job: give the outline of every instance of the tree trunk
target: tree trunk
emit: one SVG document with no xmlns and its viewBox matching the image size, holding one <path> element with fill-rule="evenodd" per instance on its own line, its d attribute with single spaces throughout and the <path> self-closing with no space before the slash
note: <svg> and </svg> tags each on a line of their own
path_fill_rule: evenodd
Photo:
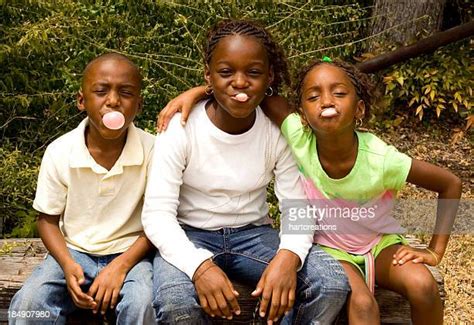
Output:
<svg viewBox="0 0 474 325">
<path fill-rule="evenodd" d="M 361 63 L 357 64 L 357 66 L 362 72 L 369 73 L 373 73 L 395 64 L 423 54 L 431 53 L 440 47 L 474 35 L 474 21 L 458 26 L 452 28 L 445 31 L 436 33 L 411 45 L 397 48 L 396 50 L 379 55 Z"/>
<path fill-rule="evenodd" d="M 377 48 L 383 47 L 385 51 L 389 45 L 403 46 L 415 41 L 420 31 L 425 31 L 429 34 L 440 30 L 443 19 L 443 9 L 447 0 L 375 0 L 375 7 L 373 13 L 373 21 L 371 31 L 371 35 L 381 34 L 380 36 L 374 37 L 369 46 L 371 52 L 378 52 Z"/>
</svg>

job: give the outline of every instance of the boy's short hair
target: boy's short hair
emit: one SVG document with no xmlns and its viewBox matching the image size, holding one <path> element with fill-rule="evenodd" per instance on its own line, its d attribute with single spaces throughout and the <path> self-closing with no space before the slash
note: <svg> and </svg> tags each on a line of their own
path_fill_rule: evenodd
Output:
<svg viewBox="0 0 474 325">
<path fill-rule="evenodd" d="M 143 78 L 139 68 L 132 60 L 125 55 L 115 52 L 107 52 L 109 53 L 104 53 L 96 57 L 90 61 L 89 62 L 84 69 L 82 74 L 81 87 L 82 88 L 84 87 L 85 77 L 87 75 L 89 68 L 95 64 L 95 63 L 106 60 L 121 60 L 125 61 L 131 65 L 129 66 L 132 66 L 136 72 L 139 79 L 139 83 L 140 89 L 142 88 Z"/>
</svg>

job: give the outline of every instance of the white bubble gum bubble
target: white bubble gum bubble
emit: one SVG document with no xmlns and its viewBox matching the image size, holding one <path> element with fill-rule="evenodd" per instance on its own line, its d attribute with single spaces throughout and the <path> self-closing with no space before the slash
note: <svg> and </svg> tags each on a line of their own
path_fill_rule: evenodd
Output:
<svg viewBox="0 0 474 325">
<path fill-rule="evenodd" d="M 115 130 L 121 129 L 124 125 L 125 123 L 125 119 L 123 114 L 119 112 L 114 111 L 112 112 L 106 113 L 102 118 L 103 123 L 108 129 Z"/>
<path fill-rule="evenodd" d="M 240 102 L 244 102 L 248 100 L 249 96 L 247 94 L 243 93 L 237 93 L 239 94 L 235 95 L 235 99 Z"/>
<path fill-rule="evenodd" d="M 324 117 L 332 117 L 337 115 L 338 114 L 336 110 L 336 109 L 331 107 L 331 108 L 324 109 L 321 113 L 321 116 Z"/>
</svg>

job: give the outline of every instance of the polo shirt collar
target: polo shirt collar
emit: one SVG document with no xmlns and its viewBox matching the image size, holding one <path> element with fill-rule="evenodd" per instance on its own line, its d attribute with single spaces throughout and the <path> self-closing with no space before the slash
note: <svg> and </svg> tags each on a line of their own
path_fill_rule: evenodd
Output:
<svg viewBox="0 0 474 325">
<path fill-rule="evenodd" d="M 144 160 L 144 151 L 137 128 L 131 123 L 128 128 L 127 133 L 127 140 L 120 156 L 110 171 L 97 164 L 90 154 L 87 148 L 85 138 L 85 130 L 90 120 L 86 117 L 73 132 L 72 154 L 69 164 L 70 168 L 91 168 L 97 173 L 105 173 L 120 174 L 123 170 L 123 166 L 141 165 Z"/>
</svg>

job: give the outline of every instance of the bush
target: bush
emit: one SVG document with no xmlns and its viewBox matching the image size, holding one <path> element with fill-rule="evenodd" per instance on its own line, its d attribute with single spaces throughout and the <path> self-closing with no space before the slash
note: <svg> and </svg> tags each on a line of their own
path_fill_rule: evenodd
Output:
<svg viewBox="0 0 474 325">
<path fill-rule="evenodd" d="M 287 52 L 292 64 L 297 66 L 315 56 L 329 55 L 349 58 L 359 52 L 362 44 L 353 42 L 355 38 L 360 38 L 369 21 L 371 1 L 313 1 L 308 3 L 237 1 L 191 1 L 167 2 L 147 0 L 135 1 L 55 1 L 32 0 L 28 1 L 0 1 L 1 21 L 0 38 L 0 123 L 3 138 L 2 153 L 3 164 L 0 174 L 4 183 L 1 194 L 2 214 L 7 221 L 5 234 L 17 228 L 12 235 L 21 236 L 29 231 L 32 218 L 30 205 L 34 195 L 34 186 L 41 155 L 48 144 L 54 139 L 75 127 L 83 117 L 76 108 L 75 95 L 79 87 L 81 72 L 87 62 L 97 55 L 105 52 L 116 51 L 127 55 L 139 65 L 144 76 L 144 109 L 137 119 L 138 126 L 153 132 L 157 112 L 174 96 L 186 89 L 203 83 L 202 55 L 201 44 L 207 29 L 217 21 L 227 17 L 255 19 L 266 25 Z M 272 214 L 276 208 L 272 198 Z"/>
<path fill-rule="evenodd" d="M 118 0 L 94 1 L 16 1 L 0 1 L 1 18 L 0 42 L 0 127 L 2 138 L 0 176 L 2 180 L 1 204 L 3 218 L 7 221 L 4 233 L 10 233 L 14 227 L 17 237 L 30 232 L 33 215 L 30 205 L 33 198 L 37 172 L 43 150 L 54 139 L 75 127 L 83 117 L 76 108 L 75 95 L 79 87 L 82 69 L 93 57 L 105 52 L 116 51 L 127 55 L 139 65 L 144 76 L 144 109 L 137 119 L 137 126 L 153 132 L 157 113 L 170 99 L 186 89 L 203 83 L 202 55 L 201 44 L 207 29 L 217 21 L 229 17 L 256 19 L 266 26 L 286 51 L 294 69 L 315 57 L 330 56 L 350 60 L 362 52 L 364 35 L 371 21 L 371 0 L 360 1 L 348 0 L 337 1 L 323 0 L 304 2 L 265 1 L 259 2 L 247 0 L 231 1 L 187 1 L 171 2 L 147 0 L 134 1 Z M 454 108 L 460 115 L 472 114 L 472 104 L 467 96 L 472 96 L 472 68 L 468 65 L 469 49 L 465 42 L 437 51 L 434 56 L 425 56 L 389 70 L 385 79 L 387 97 L 393 104 L 411 109 L 421 117 L 431 111 L 441 113 Z M 278 217 L 273 196 L 271 200 L 271 215 Z"/>
<path fill-rule="evenodd" d="M 353 1 L 337 1 L 343 5 L 328 5 L 329 1 L 318 1 L 302 4 L 244 1 L 233 2 L 201 1 L 164 2 L 148 0 L 142 1 L 37 1 L 28 1 L 28 7 L 16 2 L 1 2 L 2 28 L 0 34 L 0 105 L 9 109 L 0 111 L 3 136 L 22 149 L 34 150 L 76 126 L 82 117 L 75 107 L 75 94 L 79 88 L 81 73 L 87 62 L 99 54 L 111 51 L 117 51 L 129 56 L 141 67 L 145 83 L 143 94 L 145 101 L 144 110 L 137 119 L 138 126 L 153 131 L 157 112 L 174 96 L 186 89 L 203 83 L 203 72 L 201 44 L 209 27 L 225 17 L 241 17 L 258 20 L 265 24 L 286 50 L 294 63 L 299 64 L 314 56 L 322 56 L 323 52 L 310 52 L 315 48 L 330 48 L 324 54 L 351 58 L 359 49 L 359 44 L 351 43 L 368 23 L 369 10 Z"/>
<path fill-rule="evenodd" d="M 7 144 L 0 148 L 0 173 L 1 177 L 0 198 L 0 213 L 2 217 L 0 221 L 0 226 L 2 234 L 9 233 L 14 228 L 11 235 L 18 237 L 31 237 L 36 234 L 35 229 L 35 218 L 36 214 L 31 206 L 35 191 L 36 181 L 39 169 L 40 157 L 30 154 L 24 153 L 15 148 Z"/>
<path fill-rule="evenodd" d="M 421 121 L 425 115 L 438 118 L 442 115 L 457 116 L 464 118 L 474 114 L 472 99 L 472 95 L 474 87 L 472 77 L 474 70 L 472 63 L 472 53 L 468 41 L 461 41 L 439 49 L 433 55 L 426 55 L 412 59 L 405 63 L 391 67 L 383 79 L 385 96 L 389 108 L 394 107 L 398 110 L 406 110 L 417 116 Z"/>
</svg>

